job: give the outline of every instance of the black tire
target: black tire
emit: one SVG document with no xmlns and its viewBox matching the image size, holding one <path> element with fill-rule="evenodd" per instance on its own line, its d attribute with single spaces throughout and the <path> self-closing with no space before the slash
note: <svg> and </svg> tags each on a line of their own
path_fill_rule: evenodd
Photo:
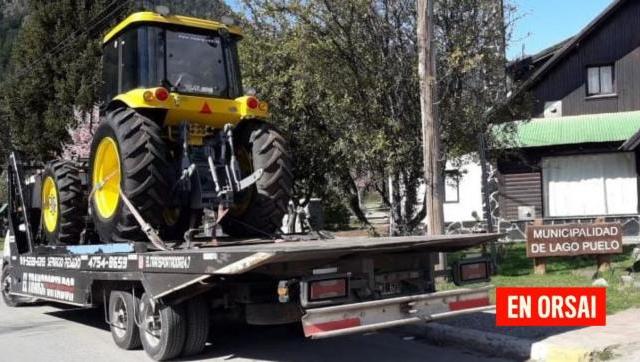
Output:
<svg viewBox="0 0 640 362">
<path fill-rule="evenodd" d="M 96 151 L 102 140 L 109 137 L 116 142 L 119 157 L 121 178 L 120 183 L 120 188 L 148 223 L 158 229 L 163 226 L 163 213 L 170 188 L 167 175 L 169 167 L 167 147 L 161 135 L 161 128 L 155 122 L 131 109 L 125 108 L 116 108 L 108 112 L 95 133 L 91 149 L 89 178 L 90 177 L 93 190 L 93 179 L 95 164 Z M 146 239 L 133 215 L 121 199 L 119 200 L 114 213 L 107 217 L 103 217 L 96 208 L 94 195 L 91 205 L 92 216 L 100 239 L 106 243 L 113 242 L 117 243 L 135 241 L 142 241 Z"/>
<path fill-rule="evenodd" d="M 287 206 L 292 194 L 293 179 L 291 155 L 287 142 L 281 134 L 271 125 L 261 122 L 251 122 L 241 126 L 239 131 L 234 140 L 236 145 L 237 152 L 248 152 L 252 169 L 243 170 L 243 177 L 258 169 L 262 168 L 264 172 L 256 184 L 243 192 L 238 194 L 236 200 L 237 204 L 221 222 L 223 230 L 226 234 L 236 237 L 250 237 L 271 235 L 277 233 L 282 224 L 282 220 L 287 211 Z"/>
<path fill-rule="evenodd" d="M 82 189 L 80 174 L 80 170 L 76 164 L 70 161 L 61 160 L 57 160 L 46 165 L 43 173 L 41 194 L 44 199 L 44 187 L 46 178 L 52 178 L 55 188 L 57 203 L 55 207 L 57 208 L 57 216 L 54 229 L 50 231 L 45 223 L 45 213 L 48 212 L 43 199 L 41 214 L 41 223 L 45 238 L 48 244 L 53 245 L 57 244 L 70 245 L 78 244 L 80 240 L 80 235 L 84 227 L 84 217 L 86 214 L 86 203 L 85 195 Z"/>
<path fill-rule="evenodd" d="M 2 299 L 7 306 L 13 308 L 22 306 L 24 304 L 21 298 L 17 296 L 9 294 L 9 287 L 11 283 L 11 276 L 9 273 L 9 265 L 5 264 L 2 268 Z"/>
<path fill-rule="evenodd" d="M 205 346 L 209 335 L 210 322 L 209 307 L 206 301 L 203 297 L 194 297 L 186 303 L 187 325 L 187 333 L 182 355 L 185 356 L 192 356 L 201 353 Z"/>
<path fill-rule="evenodd" d="M 154 336 L 148 329 L 148 318 L 154 315 L 151 311 L 151 306 L 147 295 L 143 294 L 140 305 L 141 325 L 139 326 L 141 339 L 144 350 L 151 358 L 157 361 L 167 360 L 176 357 L 182 352 L 186 337 L 187 331 L 187 320 L 184 305 L 161 306 L 157 306 L 158 311 L 155 315 L 160 323 L 160 327 L 157 331 L 158 337 Z"/>
<path fill-rule="evenodd" d="M 110 328 L 113 339 L 117 346 L 126 350 L 138 349 L 141 345 L 139 330 L 136 324 L 134 312 L 138 307 L 139 303 L 139 299 L 134 297 L 132 293 L 124 291 L 114 291 L 110 292 L 109 307 L 109 314 Z"/>
</svg>

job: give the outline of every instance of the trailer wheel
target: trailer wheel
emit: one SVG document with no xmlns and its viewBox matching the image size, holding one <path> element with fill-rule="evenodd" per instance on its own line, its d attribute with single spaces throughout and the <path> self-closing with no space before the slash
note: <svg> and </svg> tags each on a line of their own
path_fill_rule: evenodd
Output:
<svg viewBox="0 0 640 362">
<path fill-rule="evenodd" d="M 141 344 L 139 331 L 136 325 L 134 313 L 136 307 L 139 303 L 139 299 L 135 297 L 132 293 L 123 291 L 113 291 L 110 293 L 109 306 L 109 315 L 111 334 L 117 346 L 123 349 L 128 350 L 139 348 Z"/>
<path fill-rule="evenodd" d="M 5 304 L 10 307 L 18 307 L 24 304 L 22 300 L 23 298 L 9 294 L 12 281 L 11 277 L 9 273 L 9 265 L 4 265 L 2 269 L 2 278 L 1 276 L 2 284 L 1 282 L 2 290 L 2 297 Z"/>
<path fill-rule="evenodd" d="M 163 306 L 157 305 L 153 307 L 148 296 L 143 294 L 140 304 L 140 319 L 141 325 L 139 326 L 141 339 L 144 350 L 151 358 L 157 361 L 161 361 L 171 359 L 179 355 L 182 351 L 185 342 L 186 334 L 186 313 L 183 305 L 179 305 Z"/>
<path fill-rule="evenodd" d="M 210 324 L 209 313 L 209 308 L 206 301 L 203 297 L 194 297 L 186 303 L 187 323 L 187 333 L 184 347 L 182 353 L 183 356 L 192 356 L 201 353 L 205 346 L 208 337 Z"/>
</svg>

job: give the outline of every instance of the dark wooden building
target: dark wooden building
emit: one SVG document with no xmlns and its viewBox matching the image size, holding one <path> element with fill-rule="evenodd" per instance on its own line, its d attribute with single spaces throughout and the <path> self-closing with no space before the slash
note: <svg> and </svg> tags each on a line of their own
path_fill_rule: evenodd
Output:
<svg viewBox="0 0 640 362">
<path fill-rule="evenodd" d="M 499 217 L 504 232 L 508 228 L 520 232 L 524 223 L 534 218 L 542 218 L 548 223 L 587 221 L 597 217 L 620 220 L 625 226 L 627 236 L 640 236 L 640 211 L 638 201 L 640 158 L 631 139 L 640 127 L 640 0 L 617 0 L 575 36 L 532 56 L 519 59 L 509 65 L 510 75 L 523 84 L 519 92 L 527 92 L 533 100 L 533 119 L 517 122 L 516 142 L 519 146 L 508 156 L 502 156 L 497 161 Z"/>
</svg>

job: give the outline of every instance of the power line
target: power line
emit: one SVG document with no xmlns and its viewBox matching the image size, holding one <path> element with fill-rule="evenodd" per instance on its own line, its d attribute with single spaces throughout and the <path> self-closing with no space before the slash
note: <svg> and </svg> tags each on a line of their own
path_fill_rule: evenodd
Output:
<svg viewBox="0 0 640 362">
<path fill-rule="evenodd" d="M 109 10 L 109 8 L 115 4 L 118 0 L 114 0 L 100 13 L 81 28 L 70 36 L 71 39 L 66 39 L 57 44 L 53 49 L 45 53 L 41 59 L 26 66 L 22 73 L 20 73 L 14 77 L 19 78 L 32 71 L 34 67 L 44 62 L 47 58 L 51 59 L 53 56 L 58 54 L 65 50 L 70 46 L 77 44 L 79 37 L 92 31 L 108 17 L 112 16 L 117 11 L 130 2 L 130 0 L 127 0 L 123 2 L 107 15 L 104 14 Z M 88 25 L 94 23 L 93 27 Z M 84 28 L 86 30 L 80 30 Z"/>
<path fill-rule="evenodd" d="M 58 54 L 62 52 L 72 45 L 76 45 L 80 36 L 87 34 L 94 30 L 107 19 L 113 16 L 125 6 L 135 0 L 124 0 L 107 14 L 106 14 L 114 4 L 118 2 L 118 0 L 113 0 L 97 15 L 89 21 L 82 27 L 72 34 L 70 35 L 70 39 L 65 39 L 59 43 L 50 50 L 44 53 L 40 59 L 36 61 L 24 66 L 22 72 L 11 76 L 13 81 L 17 80 L 32 71 L 38 65 Z"/>
</svg>

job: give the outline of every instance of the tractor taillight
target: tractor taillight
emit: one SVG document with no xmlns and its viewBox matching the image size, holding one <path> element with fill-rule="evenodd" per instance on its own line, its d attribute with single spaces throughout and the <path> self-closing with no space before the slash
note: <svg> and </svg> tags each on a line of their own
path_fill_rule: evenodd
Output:
<svg viewBox="0 0 640 362">
<path fill-rule="evenodd" d="M 155 97 L 160 101 L 166 101 L 169 97 L 169 93 L 167 89 L 163 88 L 157 88 L 155 91 Z"/>
<path fill-rule="evenodd" d="M 255 109 L 259 106 L 259 102 L 256 98 L 252 97 L 248 97 L 250 98 L 247 98 L 247 106 L 251 109 Z"/>
</svg>

